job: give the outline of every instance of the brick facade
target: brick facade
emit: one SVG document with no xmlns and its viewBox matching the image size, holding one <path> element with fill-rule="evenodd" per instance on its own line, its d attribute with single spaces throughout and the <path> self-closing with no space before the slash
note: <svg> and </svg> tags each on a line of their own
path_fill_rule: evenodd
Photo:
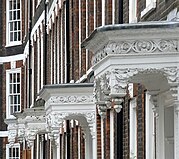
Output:
<svg viewBox="0 0 179 159">
<path fill-rule="evenodd" d="M 22 45 L 6 47 L 6 0 L 1 0 L 0 5 L 0 57 L 18 55 L 23 54 L 28 40 L 31 39 L 28 52 L 24 60 L 16 61 L 16 68 L 21 68 L 21 79 L 22 83 L 21 94 L 22 94 L 21 105 L 22 110 L 32 106 L 34 102 L 38 99 L 38 94 L 41 89 L 41 85 L 48 84 L 57 84 L 73 82 L 81 82 L 81 77 L 85 76 L 82 82 L 94 82 L 94 76 L 93 72 L 87 73 L 92 66 L 92 59 L 93 53 L 83 48 L 80 48 L 81 42 L 83 41 L 94 31 L 95 27 L 100 27 L 102 24 L 102 0 L 98 0 L 94 1 L 90 0 L 80 0 L 80 4 L 78 0 L 65 0 L 61 1 L 61 8 L 58 8 L 58 12 L 54 11 L 50 17 L 45 17 L 47 20 L 47 26 L 45 26 L 45 20 L 41 21 L 37 30 L 30 34 L 29 31 L 37 25 L 39 18 L 47 6 L 47 14 L 50 10 L 54 0 L 50 0 L 48 4 L 45 5 L 45 0 L 42 0 L 38 6 L 36 6 L 37 1 L 34 1 L 35 5 L 30 7 L 29 4 L 22 1 Z M 128 159 L 130 156 L 130 136 L 129 138 L 130 129 L 129 124 L 130 120 L 129 111 L 130 96 L 126 96 L 123 103 L 122 111 L 118 114 L 114 112 L 114 158 L 117 159 L 122 156 L 124 159 Z M 66 146 L 69 146 L 71 159 L 85 158 L 85 137 L 82 126 L 80 124 L 76 125 L 74 121 L 74 127 L 70 126 L 70 145 L 67 144 L 67 132 L 63 129 L 60 135 L 60 146 L 63 148 L 60 150 L 61 158 L 65 156 L 67 152 Z M 135 84 L 134 93 L 137 100 L 137 159 L 145 159 L 145 88 L 140 84 Z M 110 159 L 110 155 L 111 141 L 110 134 L 112 130 L 110 130 L 110 111 L 108 110 L 103 126 L 101 123 L 101 118 L 97 111 L 96 119 L 97 147 L 97 158 L 99 159 L 104 155 L 104 159 Z M 175 8 L 179 8 L 179 4 L 177 0 L 167 0 L 165 1 L 157 0 L 157 7 L 151 13 L 141 17 L 141 13 L 145 8 L 145 0 L 137 0 L 137 18 L 139 22 L 146 21 L 151 21 L 166 20 L 168 14 Z M 129 22 L 129 1 L 115 0 L 115 7 L 114 17 L 113 16 L 113 11 L 112 0 L 105 0 L 105 25 L 113 24 L 112 23 L 113 18 L 116 24 Z M 0 92 L 0 107 L 2 111 L 0 111 L 0 131 L 7 130 L 7 125 L 3 122 L 6 117 L 6 70 L 11 69 L 10 62 L 5 62 L 0 65 Z M 51 147 L 50 138 L 44 140 L 44 147 L 49 150 L 45 152 L 45 159 L 49 159 L 53 154 Z M 5 144 L 7 144 L 7 138 L 0 138 L 0 158 L 5 159 Z M 24 159 L 26 158 L 30 159 L 30 154 L 29 150 L 23 150 Z M 29 15 L 28 7 L 34 9 L 34 16 Z M 39 68 L 39 62 L 43 59 L 43 68 Z M 104 154 L 102 154 L 102 141 L 104 144 Z M 101 131 L 103 131 L 104 139 L 101 136 Z M 37 152 L 34 150 L 34 159 Z M 38 144 L 36 140 L 34 144 Z M 43 40 L 41 37 L 43 34 Z M 37 44 L 39 39 L 39 45 Z"/>
</svg>

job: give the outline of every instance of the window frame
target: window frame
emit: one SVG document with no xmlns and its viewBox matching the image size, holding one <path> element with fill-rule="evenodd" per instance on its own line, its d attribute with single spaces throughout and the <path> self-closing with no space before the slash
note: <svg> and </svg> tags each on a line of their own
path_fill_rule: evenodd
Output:
<svg viewBox="0 0 179 159">
<path fill-rule="evenodd" d="M 6 144 L 6 159 L 11 159 L 15 158 L 18 159 L 16 158 L 20 159 L 21 158 L 20 155 L 20 144 L 19 143 L 15 143 L 13 146 L 9 144 Z M 14 156 L 12 157 L 9 156 L 10 152 L 10 148 L 18 148 L 19 150 L 18 149 L 19 153 L 18 151 L 18 157 L 15 156 L 14 158 Z"/>
<path fill-rule="evenodd" d="M 156 7 L 156 0 L 146 0 L 146 7 L 141 13 L 141 17 L 145 17 L 143 16 L 147 15 L 153 11 Z"/>
<path fill-rule="evenodd" d="M 10 14 L 9 16 L 10 8 L 9 4 L 10 0 L 7 0 L 6 3 L 6 47 L 14 46 L 19 45 L 23 44 L 22 43 L 21 38 L 22 40 L 22 14 L 21 7 L 22 9 L 21 4 L 22 6 L 21 1 L 22 0 L 18 0 L 20 1 L 20 10 L 19 8 L 20 12 L 20 19 L 18 20 L 16 19 L 15 21 L 14 19 L 10 20 Z M 12 40 L 14 41 L 10 41 L 10 21 L 14 22 L 19 21 L 20 23 L 20 30 L 15 30 L 15 29 L 11 32 L 16 32 L 20 31 L 20 40 L 16 41 Z M 13 10 L 11 11 L 16 11 L 17 13 L 17 9 Z M 18 37 L 18 32 L 17 35 Z"/>
<path fill-rule="evenodd" d="M 136 23 L 137 21 L 137 0 L 129 0 L 129 23 Z"/>
<path fill-rule="evenodd" d="M 15 73 L 20 73 L 20 83 L 19 81 L 20 85 L 20 100 L 19 102 L 20 106 L 20 110 L 16 112 L 21 112 L 21 68 L 17 68 L 15 69 L 6 70 L 6 116 L 7 120 L 9 118 L 15 118 L 15 116 L 11 114 L 10 103 L 9 99 L 10 93 L 10 82 L 9 77 L 10 79 L 10 74 Z"/>
</svg>

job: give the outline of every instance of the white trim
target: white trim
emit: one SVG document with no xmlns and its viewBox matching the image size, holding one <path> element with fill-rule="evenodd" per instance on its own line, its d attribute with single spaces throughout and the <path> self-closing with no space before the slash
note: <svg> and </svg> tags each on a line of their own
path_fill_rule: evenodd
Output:
<svg viewBox="0 0 179 159">
<path fill-rule="evenodd" d="M 94 0 L 94 31 L 96 27 L 96 0 Z"/>
<path fill-rule="evenodd" d="M 43 11 L 39 18 L 32 29 L 31 34 L 31 41 L 33 38 L 33 36 L 38 29 L 42 22 L 45 18 L 45 11 Z"/>
<path fill-rule="evenodd" d="M 47 16 L 47 22 L 49 22 L 50 18 L 52 15 L 55 9 L 56 5 L 56 4 L 58 1 L 59 0 L 54 0 L 53 3 L 52 3 Z"/>
<path fill-rule="evenodd" d="M 102 0 L 102 26 L 106 25 L 105 24 L 105 0 Z"/>
<path fill-rule="evenodd" d="M 136 111 L 136 98 L 132 98 L 132 100 L 130 102 L 130 158 L 137 158 L 137 121 L 136 114 L 137 116 Z"/>
<path fill-rule="evenodd" d="M 9 159 L 9 148 L 18 148 L 19 150 L 19 155 L 18 159 L 22 158 L 20 156 L 20 144 L 19 143 L 15 143 L 15 145 L 14 143 L 12 147 L 10 144 L 6 144 L 6 159 Z M 16 158 L 18 157 L 13 157 Z"/>
<path fill-rule="evenodd" d="M 114 26 L 115 22 L 115 0 L 112 0 L 112 23 Z"/>
<path fill-rule="evenodd" d="M 81 136 L 80 127 L 78 125 L 78 159 L 81 159 Z"/>
<path fill-rule="evenodd" d="M 86 39 L 88 36 L 88 12 L 89 14 L 88 9 L 88 0 L 86 0 Z"/>
<path fill-rule="evenodd" d="M 129 23 L 136 23 L 137 21 L 137 0 L 129 0 Z"/>
<path fill-rule="evenodd" d="M 0 137 L 8 137 L 8 131 L 0 131 Z"/>
<path fill-rule="evenodd" d="M 104 159 L 104 127 L 103 123 L 104 123 L 102 118 L 101 120 L 101 159 Z"/>
<path fill-rule="evenodd" d="M 43 84 L 44 79 L 43 81 L 44 77 L 43 78 L 44 71 L 43 73 L 44 70 L 43 69 L 44 63 L 43 65 L 44 60 L 43 57 L 44 53 L 43 46 L 44 48 L 43 43 L 43 33 L 42 31 L 40 37 L 41 35 L 41 89 L 42 89 L 44 82 Z"/>
<path fill-rule="evenodd" d="M 110 110 L 110 159 L 114 159 L 114 111 L 112 110 Z"/>
<path fill-rule="evenodd" d="M 6 119 L 12 118 L 16 118 L 12 115 L 10 115 L 9 100 L 9 90 L 8 92 L 9 88 L 9 74 L 12 73 L 20 73 L 20 100 L 21 98 L 21 68 L 14 68 L 16 69 L 12 69 L 6 70 Z M 20 101 L 20 107 L 21 105 L 21 99 Z"/>
<path fill-rule="evenodd" d="M 60 21 L 60 19 L 58 16 L 57 25 L 57 42 L 58 40 L 57 45 L 57 84 L 60 84 L 60 45 L 59 47 L 60 41 L 60 23 L 59 25 Z"/>
<path fill-rule="evenodd" d="M 156 0 L 146 0 L 146 8 L 141 12 L 141 17 L 142 17 L 148 13 L 149 13 L 152 11 L 156 8 Z M 149 1 L 151 2 L 149 3 Z M 148 3 L 147 2 L 148 2 Z"/>
<path fill-rule="evenodd" d="M 146 138 L 145 136 L 146 140 L 146 159 L 150 159 L 153 158 L 154 154 L 154 147 L 155 149 L 154 145 L 155 141 L 154 137 L 155 133 L 154 128 L 154 114 L 152 108 L 154 107 L 152 103 L 150 101 L 151 96 L 147 93 L 149 92 L 146 92 L 146 100 L 145 102 L 146 108 L 145 119 L 146 117 L 145 122 Z"/>
<path fill-rule="evenodd" d="M 61 23 L 60 21 L 61 25 L 61 29 L 60 27 L 61 35 L 61 40 L 60 38 L 61 44 L 61 79 L 60 83 L 64 83 L 63 76 L 64 76 L 63 71 L 63 62 L 64 64 L 63 57 L 63 25 L 62 27 L 63 23 L 63 17 L 61 17 Z"/>
<path fill-rule="evenodd" d="M 86 73 L 86 74 L 83 75 L 80 79 L 75 82 L 76 83 L 80 83 L 87 79 L 88 75 L 93 71 L 91 67 Z"/>
<path fill-rule="evenodd" d="M 65 81 L 63 82 L 67 83 L 67 45 L 66 40 L 67 42 L 67 35 L 66 37 L 67 33 L 66 27 L 67 29 L 66 24 L 66 14 L 65 15 Z M 64 8 L 65 12 L 66 13 L 66 6 L 66 4 Z"/>
<path fill-rule="evenodd" d="M 40 71 L 40 41 L 39 30 L 37 33 L 37 93 L 39 93 L 40 89 L 40 74 L 41 76 Z"/>
<path fill-rule="evenodd" d="M 17 61 L 24 60 L 25 56 L 24 54 L 17 54 L 19 55 L 14 55 L 10 56 L 0 57 L 0 64 L 2 64 L 8 62 Z"/>
<path fill-rule="evenodd" d="M 6 46 L 4 47 L 9 47 L 19 45 L 23 44 L 22 43 L 21 39 L 22 41 L 22 14 L 21 7 L 22 9 L 21 2 L 20 0 L 20 41 L 14 41 L 10 42 L 10 38 L 9 23 L 9 0 L 7 0 L 6 3 Z"/>
<path fill-rule="evenodd" d="M 81 44 L 80 46 L 81 42 L 81 1 L 79 0 L 79 32 L 78 30 L 79 36 L 79 66 L 78 64 L 79 70 L 79 77 L 81 77 L 81 71 L 82 69 L 81 70 L 82 58 L 81 60 L 82 54 L 82 50 L 81 52 L 82 48 L 81 50 Z"/>
</svg>

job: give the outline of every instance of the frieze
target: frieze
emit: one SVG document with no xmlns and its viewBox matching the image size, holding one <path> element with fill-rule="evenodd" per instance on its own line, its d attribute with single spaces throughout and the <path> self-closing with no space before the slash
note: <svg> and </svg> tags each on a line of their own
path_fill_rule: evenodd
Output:
<svg viewBox="0 0 179 159">
<path fill-rule="evenodd" d="M 170 52 L 171 53 L 176 52 L 174 53 L 178 52 L 178 40 L 175 40 L 161 39 L 159 40 L 145 40 L 129 41 L 115 42 L 111 41 L 101 50 L 97 51 L 93 57 L 92 63 L 95 64 L 101 60 L 105 57 L 110 54 L 138 54 L 157 53 L 166 53 Z"/>
<path fill-rule="evenodd" d="M 79 96 L 75 95 L 72 95 L 68 96 L 54 96 L 49 99 L 50 100 L 46 102 L 49 104 L 52 103 L 64 104 L 71 103 L 69 104 L 82 103 L 89 103 L 93 102 L 93 96 L 87 95 L 81 95 Z"/>
</svg>

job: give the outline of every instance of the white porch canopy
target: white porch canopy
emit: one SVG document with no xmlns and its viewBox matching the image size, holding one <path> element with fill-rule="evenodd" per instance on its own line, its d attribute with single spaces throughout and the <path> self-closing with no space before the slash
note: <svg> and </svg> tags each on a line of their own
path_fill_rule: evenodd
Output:
<svg viewBox="0 0 179 159">
<path fill-rule="evenodd" d="M 179 110 L 179 91 L 178 93 L 179 85 L 178 71 L 179 67 L 179 22 L 146 22 L 148 23 L 124 24 L 103 26 L 98 28 L 82 43 L 82 47 L 88 49 L 94 53 L 93 58 L 93 67 L 95 79 L 95 87 L 96 99 L 98 103 L 98 109 L 101 111 L 100 115 L 105 116 L 106 109 L 110 108 L 108 104 L 112 100 L 116 103 L 118 108 L 121 108 L 120 104 L 126 94 L 127 85 L 130 83 L 143 83 L 151 96 L 151 100 L 154 106 L 153 110 L 156 115 L 160 115 L 157 121 L 157 137 L 156 152 L 157 159 L 172 158 L 179 159 Z M 167 120 L 167 115 L 164 115 L 164 110 L 166 114 L 170 113 Z M 174 139 L 174 143 L 172 146 L 172 137 Z M 170 111 L 166 110 L 170 107 Z M 169 129 L 168 125 L 172 126 Z M 159 98 L 163 96 L 162 100 Z M 170 140 L 170 143 L 166 142 Z M 163 112 L 159 111 L 163 110 Z"/>
</svg>

